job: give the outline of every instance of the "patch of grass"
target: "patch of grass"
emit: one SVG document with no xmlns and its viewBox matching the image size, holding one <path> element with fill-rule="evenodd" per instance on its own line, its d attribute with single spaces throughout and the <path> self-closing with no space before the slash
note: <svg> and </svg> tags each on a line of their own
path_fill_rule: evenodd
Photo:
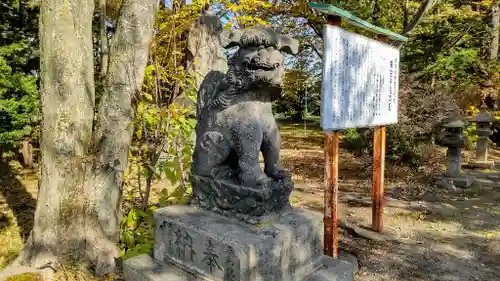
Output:
<svg viewBox="0 0 500 281">
<path fill-rule="evenodd" d="M 490 208 L 489 207 L 488 212 L 493 215 L 498 216 L 500 217 L 500 209 L 498 208 Z"/>
<path fill-rule="evenodd" d="M 299 198 L 296 196 L 291 196 L 290 198 L 290 202 L 292 205 L 296 205 L 299 201 Z"/>
<path fill-rule="evenodd" d="M 11 210 L 5 211 L 0 208 L 0 214 L 3 213 L 3 217 L 5 221 L 5 225 L 0 228 L 0 270 L 4 269 L 7 265 L 17 257 L 23 245 L 23 242 L 20 233 L 20 229 L 17 224 L 16 219 Z"/>
<path fill-rule="evenodd" d="M 427 219 L 427 217 L 431 214 L 427 211 L 413 211 L 407 212 L 409 211 L 405 211 L 403 212 L 398 212 L 394 213 L 394 217 L 398 219 L 405 218 L 405 219 L 409 219 L 417 221 L 423 221 Z"/>
<path fill-rule="evenodd" d="M 266 228 L 272 225 L 273 225 L 274 222 L 272 221 L 265 221 L 263 222 L 258 223 L 255 225 L 259 228 Z"/>
<path fill-rule="evenodd" d="M 481 172 L 489 174 L 487 173 L 498 173 L 498 170 L 488 169 L 484 169 L 482 170 L 481 171 Z"/>
<path fill-rule="evenodd" d="M 41 274 L 37 273 L 22 273 L 24 274 L 20 274 L 12 276 L 6 279 L 5 281 L 43 281 L 43 277 Z"/>
<path fill-rule="evenodd" d="M 115 275 L 110 275 L 103 277 L 98 277 L 84 269 L 77 267 L 64 267 L 56 273 L 53 279 L 55 281 L 106 281 L 119 280 L 119 276 Z"/>
<path fill-rule="evenodd" d="M 65 266 L 58 270 L 50 279 L 52 281 L 114 281 L 123 280 L 121 276 L 117 274 L 112 274 L 101 277 L 96 276 L 92 273 L 85 269 L 75 266 Z M 41 273 L 35 272 L 26 272 L 8 277 L 5 281 L 45 281 L 44 277 Z"/>
<path fill-rule="evenodd" d="M 318 123 L 313 121 L 306 121 L 306 129 L 303 122 L 295 122 L 288 120 L 278 120 L 282 142 L 282 149 L 302 149 L 316 147 L 322 147 L 323 143 L 323 133 Z"/>
</svg>

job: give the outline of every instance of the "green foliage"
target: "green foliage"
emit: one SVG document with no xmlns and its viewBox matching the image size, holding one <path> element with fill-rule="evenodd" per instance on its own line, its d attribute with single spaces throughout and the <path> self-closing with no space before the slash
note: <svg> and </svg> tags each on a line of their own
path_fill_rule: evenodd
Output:
<svg viewBox="0 0 500 281">
<path fill-rule="evenodd" d="M 0 6 L 1 19 L 0 24 L 0 147 L 9 148 L 31 134 L 39 119 L 37 83 L 37 79 L 32 73 L 37 67 L 38 58 L 36 53 L 37 43 L 37 26 L 36 17 L 38 10 L 27 6 L 20 1 L 9 1 Z"/>
<path fill-rule="evenodd" d="M 134 208 L 129 211 L 128 215 L 123 218 L 121 224 L 120 242 L 121 256 L 126 259 L 142 254 L 150 253 L 153 249 L 154 245 L 154 223 L 153 212 L 156 206 L 153 206 L 144 211 Z"/>
<path fill-rule="evenodd" d="M 283 96 L 274 103 L 274 107 L 275 111 L 292 120 L 299 121 L 306 117 L 306 101 L 307 103 L 307 116 L 315 115 L 319 115 L 320 95 L 321 81 L 317 79 L 311 79 L 305 71 L 296 68 L 290 70 L 285 73 L 285 86 Z"/>
<path fill-rule="evenodd" d="M 0 146 L 12 145 L 21 140 L 32 132 L 32 126 L 36 123 L 38 115 L 36 77 L 19 72 L 13 73 L 11 68 L 7 63 L 3 56 L 6 52 L 5 47 L 0 47 Z"/>
<path fill-rule="evenodd" d="M 152 216 L 154 209 L 172 204 L 185 204 L 191 192 L 189 177 L 194 143 L 192 138 L 196 123 L 193 106 L 196 101 L 196 88 L 193 73 L 188 73 L 185 68 L 186 60 L 186 35 L 189 28 L 207 2 L 203 1 L 194 1 L 189 5 L 174 5 L 161 10 L 157 17 L 157 32 L 151 51 L 150 65 L 145 69 L 145 77 L 134 123 L 134 140 L 130 155 L 129 167 L 126 180 L 127 185 L 138 191 L 143 202 L 141 207 L 132 207 L 122 221 L 120 247 L 124 259 L 152 251 L 154 227 Z M 262 8 L 271 7 L 267 2 L 258 0 L 245 0 L 236 3 L 229 1 L 222 1 L 218 4 L 227 11 L 233 13 L 233 18 L 227 23 L 226 28 L 249 26 L 267 23 L 255 15 L 246 15 L 248 11 L 258 13 Z M 149 203 L 152 181 L 167 179 L 168 183 Z M 131 202 L 136 201 L 132 192 L 128 194 Z"/>
<path fill-rule="evenodd" d="M 130 153 L 129 167 L 126 179 L 127 186 L 138 192 L 129 192 L 129 200 L 133 202 L 137 201 L 133 194 L 139 193 L 142 202 L 141 206 L 134 205 L 122 220 L 120 245 L 122 257 L 126 259 L 140 254 L 152 252 L 154 238 L 154 227 L 153 212 L 156 208 L 163 207 L 173 204 L 183 204 L 187 203 L 191 189 L 189 178 L 194 144 L 192 137 L 196 123 L 193 115 L 196 92 L 193 76 L 185 70 L 184 63 L 186 58 L 184 51 L 186 42 L 183 35 L 197 16 L 204 2 L 195 0 L 192 5 L 180 7 L 176 6 L 160 11 L 157 16 L 157 26 L 158 32 L 152 45 L 150 64 L 145 70 L 145 76 L 134 122 L 133 144 Z M 153 181 L 166 180 L 162 189 L 153 193 L 151 189 Z M 185 101 L 192 101 L 187 105 L 177 102 L 182 98 Z"/>
<path fill-rule="evenodd" d="M 387 139 L 388 147 L 387 154 L 390 161 L 419 164 L 422 156 L 420 147 L 431 144 L 439 133 L 439 122 L 450 113 L 454 111 L 463 112 L 470 105 L 478 106 L 485 97 L 489 96 L 496 101 L 500 92 L 500 63 L 498 59 L 493 61 L 489 60 L 491 6 L 494 1 L 465 1 L 447 0 L 437 2 L 409 33 L 409 41 L 401 46 L 400 112 L 398 125 L 388 126 Z M 295 119 L 303 109 L 304 104 L 302 96 L 303 81 L 320 76 L 321 68 L 322 43 L 320 39 L 324 18 L 310 11 L 307 7 L 307 1 L 286 2 L 272 9 L 268 20 L 284 33 L 291 35 L 300 40 L 302 50 L 296 58 L 290 60 L 284 99 L 275 106 L 277 113 Z M 395 32 L 402 32 L 416 14 L 424 1 L 402 1 L 390 0 L 368 1 L 344 0 L 340 1 L 318 1 L 332 4 L 349 11 L 359 17 Z M 365 151 L 370 148 L 372 137 L 372 130 L 359 129 L 360 139 L 355 135 L 343 138 L 345 144 L 360 151 Z M 373 38 L 374 34 L 344 23 L 342 28 Z M 474 126 L 470 125 L 465 132 L 473 142 L 474 138 Z M 302 76 L 295 73 L 305 73 Z"/>
<path fill-rule="evenodd" d="M 399 109 L 398 123 L 387 127 L 386 140 L 387 145 L 386 154 L 387 160 L 393 163 L 406 163 L 413 167 L 418 167 L 425 160 L 422 148 L 434 143 L 436 138 L 440 136 L 442 132 L 441 124 L 443 119 L 452 114 L 460 111 L 454 97 L 443 89 L 433 89 L 429 86 L 423 88 L 415 78 L 415 75 L 406 75 L 401 77 L 401 83 L 403 86 L 399 94 Z M 372 150 L 373 129 L 358 129 L 361 139 L 357 148 L 358 152 L 367 152 Z"/>
</svg>

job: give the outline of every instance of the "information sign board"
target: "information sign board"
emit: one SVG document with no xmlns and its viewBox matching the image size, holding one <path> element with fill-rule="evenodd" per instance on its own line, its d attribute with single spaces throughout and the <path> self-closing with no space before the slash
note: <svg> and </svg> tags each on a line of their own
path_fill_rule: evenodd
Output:
<svg viewBox="0 0 500 281">
<path fill-rule="evenodd" d="M 349 128 L 370 127 L 397 123 L 398 108 L 399 68 L 400 53 L 399 49 L 384 43 L 370 39 L 364 36 L 349 32 L 337 26 L 325 25 L 323 37 L 324 46 L 323 53 L 323 68 L 321 106 L 321 124 L 324 131 L 331 131 Z"/>
</svg>

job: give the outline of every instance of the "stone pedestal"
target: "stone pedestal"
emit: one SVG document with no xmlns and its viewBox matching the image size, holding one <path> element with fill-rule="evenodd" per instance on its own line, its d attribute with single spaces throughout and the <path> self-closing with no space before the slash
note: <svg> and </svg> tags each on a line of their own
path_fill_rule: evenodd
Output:
<svg viewBox="0 0 500 281">
<path fill-rule="evenodd" d="M 454 190 L 458 188 L 468 188 L 474 183 L 475 179 L 475 177 L 471 176 L 462 176 L 452 177 L 445 175 L 440 176 L 436 177 L 436 185 L 440 187 Z"/>
<path fill-rule="evenodd" d="M 299 209 L 292 209 L 276 220 L 259 225 L 251 225 L 206 211 L 193 206 L 173 206 L 156 211 L 155 218 L 156 223 L 154 259 L 148 256 L 141 256 L 127 260 L 124 264 L 125 281 L 189 280 L 232 281 L 285 281 L 353 280 L 355 266 L 346 261 L 332 259 L 323 255 L 323 226 L 321 214 Z"/>
<path fill-rule="evenodd" d="M 492 169 L 495 165 L 494 161 L 488 161 L 488 154 L 489 136 L 492 132 L 485 126 L 481 127 L 478 123 L 478 128 L 476 129 L 478 136 L 478 140 L 476 146 L 476 159 L 472 160 L 467 165 L 472 168 L 485 169 Z"/>
<path fill-rule="evenodd" d="M 495 166 L 495 162 L 493 161 L 484 161 L 472 160 L 466 165 L 471 168 L 482 169 L 493 169 Z"/>
<path fill-rule="evenodd" d="M 440 141 L 440 145 L 447 147 L 447 170 L 443 175 L 436 178 L 436 184 L 441 187 L 453 189 L 460 188 L 467 188 L 471 186 L 474 181 L 474 178 L 469 176 L 464 176 L 461 171 L 461 165 L 462 159 L 461 150 L 465 144 L 465 140 L 463 136 L 463 130 L 465 123 L 460 118 L 454 117 L 455 118 L 450 118 L 443 125 L 446 131 L 446 136 Z"/>
<path fill-rule="evenodd" d="M 453 146 L 449 146 L 447 152 L 447 170 L 445 174 L 445 176 L 452 177 L 459 177 L 461 174 L 461 162 L 462 157 L 461 152 L 461 147 Z"/>
<path fill-rule="evenodd" d="M 461 162 L 462 156 L 460 147 L 449 147 L 447 151 L 447 171 L 441 176 L 437 177 L 436 181 L 439 186 L 448 188 L 452 189 L 459 188 L 467 188 L 471 186 L 474 181 L 474 177 L 468 176 L 463 175 L 461 171 Z"/>
</svg>

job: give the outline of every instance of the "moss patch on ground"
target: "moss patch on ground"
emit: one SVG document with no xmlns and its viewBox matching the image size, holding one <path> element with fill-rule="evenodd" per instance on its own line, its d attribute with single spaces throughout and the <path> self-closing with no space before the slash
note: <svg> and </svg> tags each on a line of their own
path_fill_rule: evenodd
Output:
<svg viewBox="0 0 500 281">
<path fill-rule="evenodd" d="M 12 261 L 17 257 L 22 247 L 23 243 L 22 239 L 20 235 L 20 229 L 17 224 L 17 221 L 12 211 L 8 210 L 4 207 L 0 206 L 0 266 L 0 270 L 2 270 Z"/>
<path fill-rule="evenodd" d="M 38 273 L 22 273 L 24 274 L 13 275 L 15 276 L 8 277 L 5 281 L 42 281 L 44 280 L 42 275 Z"/>
</svg>

